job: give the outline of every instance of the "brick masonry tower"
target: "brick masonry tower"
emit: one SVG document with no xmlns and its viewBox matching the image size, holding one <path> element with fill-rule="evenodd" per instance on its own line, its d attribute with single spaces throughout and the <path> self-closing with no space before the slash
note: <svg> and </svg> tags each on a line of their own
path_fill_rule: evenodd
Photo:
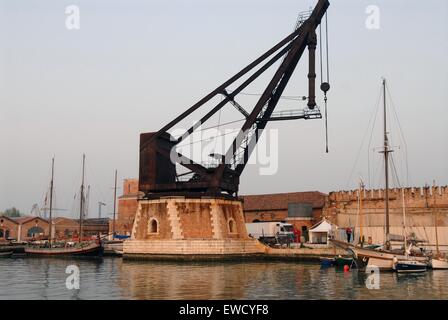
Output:
<svg viewBox="0 0 448 320">
<path fill-rule="evenodd" d="M 213 199 L 165 198 L 167 199 L 139 200 L 130 241 L 124 243 L 124 258 L 167 259 L 227 259 L 254 255 L 264 252 L 264 247 L 255 240 L 248 237 L 245 225 L 242 202 L 237 200 Z"/>
</svg>

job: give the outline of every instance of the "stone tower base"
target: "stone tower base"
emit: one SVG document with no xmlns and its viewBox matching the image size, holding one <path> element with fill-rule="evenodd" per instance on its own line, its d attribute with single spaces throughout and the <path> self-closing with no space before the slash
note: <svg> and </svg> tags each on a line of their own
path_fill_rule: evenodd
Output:
<svg viewBox="0 0 448 320">
<path fill-rule="evenodd" d="M 123 243 L 123 257 L 129 259 L 175 259 L 198 260 L 204 259 L 208 260 L 227 259 L 256 256 L 265 252 L 265 247 L 256 240 L 250 238 L 247 234 L 241 201 L 233 200 L 208 199 L 168 198 L 169 199 L 146 200 L 140 200 L 135 218 L 131 238 Z"/>
</svg>

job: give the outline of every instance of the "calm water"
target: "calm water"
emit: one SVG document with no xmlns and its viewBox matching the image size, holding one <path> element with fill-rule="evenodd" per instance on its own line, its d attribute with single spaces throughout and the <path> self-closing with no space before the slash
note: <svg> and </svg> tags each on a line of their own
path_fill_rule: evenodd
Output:
<svg viewBox="0 0 448 320">
<path fill-rule="evenodd" d="M 381 274 L 381 290 L 368 290 L 365 286 L 365 273 L 353 271 L 348 273 L 331 268 L 322 270 L 318 264 L 280 263 L 229 263 L 217 264 L 203 263 L 199 264 L 183 263 L 128 262 L 118 258 L 106 258 L 99 260 L 75 260 L 22 258 L 0 259 L 0 299 L 448 299 L 448 271 L 432 271 L 416 276 L 387 273 Z M 67 290 L 66 285 L 66 267 L 73 264 L 80 268 L 80 290 Z"/>
</svg>

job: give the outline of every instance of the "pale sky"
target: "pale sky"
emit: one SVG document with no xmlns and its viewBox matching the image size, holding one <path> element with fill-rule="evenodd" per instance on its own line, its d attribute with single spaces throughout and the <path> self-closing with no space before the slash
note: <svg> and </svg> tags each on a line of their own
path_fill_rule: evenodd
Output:
<svg viewBox="0 0 448 320">
<path fill-rule="evenodd" d="M 189 1 L 171 0 L 45 0 L 0 0 L 0 211 L 15 206 L 28 215 L 34 202 L 41 205 L 49 184 L 51 159 L 55 155 L 55 206 L 68 211 L 57 211 L 58 215 L 77 216 L 73 199 L 80 186 L 82 153 L 87 156 L 86 179 L 91 188 L 89 215 L 95 217 L 98 211 L 98 201 L 108 203 L 102 214 L 112 212 L 114 169 L 118 170 L 120 187 L 123 179 L 138 177 L 139 134 L 159 129 L 291 32 L 299 13 L 314 5 L 313 0 L 193 0 Z M 368 181 L 368 142 L 371 130 L 367 129 L 371 115 L 375 111 L 382 77 L 386 77 L 407 145 L 410 185 L 421 186 L 434 180 L 443 185 L 448 185 L 448 89 L 448 2 L 443 0 L 420 1 L 416 0 L 333 0 L 329 9 L 330 74 L 329 119 L 330 153 L 325 155 L 323 121 L 298 121 L 270 124 L 268 128 L 278 128 L 279 172 L 270 176 L 260 175 L 257 165 L 248 166 L 241 179 L 240 194 L 252 194 L 318 190 L 323 192 L 356 188 L 358 176 Z M 397 124 L 392 116 L 391 136 L 402 181 L 406 183 L 404 147 Z M 285 93 L 289 95 L 306 95 L 306 55 Z M 80 7 L 80 30 L 67 30 L 65 9 L 69 4 Z M 375 4 L 380 10 L 380 29 L 366 29 L 366 7 Z M 375 169 L 372 187 L 381 186 L 381 159 L 379 155 L 370 158 Z M 371 148 L 381 146 L 381 119 L 377 118 Z M 288 109 L 304 106 L 288 101 L 278 107 Z M 265 88 L 262 83 L 250 91 L 260 92 Z M 361 141 L 367 133 L 367 140 L 360 152 Z M 318 102 L 322 104 L 322 95 L 318 91 Z"/>
</svg>

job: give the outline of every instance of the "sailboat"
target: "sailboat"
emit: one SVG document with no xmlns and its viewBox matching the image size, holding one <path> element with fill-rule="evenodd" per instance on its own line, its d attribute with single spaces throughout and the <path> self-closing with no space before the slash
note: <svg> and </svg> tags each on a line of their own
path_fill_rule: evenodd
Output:
<svg viewBox="0 0 448 320">
<path fill-rule="evenodd" d="M 60 244 L 53 244 L 52 211 L 52 204 L 54 180 L 54 157 L 52 160 L 52 170 L 50 188 L 49 228 L 49 242 L 44 247 L 40 246 L 27 246 L 25 249 L 25 254 L 33 256 L 49 256 L 53 257 L 77 256 L 98 256 L 102 254 L 102 246 L 100 240 L 83 242 L 82 239 L 82 223 L 84 212 L 84 177 L 85 155 L 83 155 L 82 184 L 81 183 L 80 218 L 79 223 L 80 227 L 79 236 L 79 243 L 75 245 L 69 245 L 68 243 Z"/>
<path fill-rule="evenodd" d="M 435 204 L 436 204 L 435 181 L 434 182 L 433 194 L 434 200 L 434 224 L 435 228 L 436 244 L 436 255 L 433 256 L 430 261 L 430 265 L 432 269 L 448 269 L 448 261 L 446 257 L 443 257 L 440 251 L 439 245 L 438 232 L 438 216 Z"/>
<path fill-rule="evenodd" d="M 389 210 L 389 155 L 392 151 L 390 148 L 387 127 L 387 115 L 386 92 L 386 79 L 383 79 L 382 85 L 383 87 L 383 102 L 384 124 L 384 143 L 382 153 L 384 154 L 385 166 L 384 164 L 385 186 L 385 242 L 383 246 L 378 248 L 362 247 L 336 240 L 332 240 L 334 244 L 349 251 L 357 262 L 358 267 L 376 267 L 383 270 L 388 270 L 392 271 L 397 261 L 406 261 L 409 257 L 401 250 L 392 250 L 391 241 L 399 239 L 390 233 Z M 414 257 L 415 261 L 420 262 L 427 263 L 428 259 L 427 257 Z"/>
<path fill-rule="evenodd" d="M 398 260 L 400 259 L 394 257 L 393 264 L 393 268 L 396 272 L 401 273 L 414 273 L 423 272 L 427 271 L 428 263 L 425 261 L 417 261 L 415 257 L 410 256 L 408 249 L 407 243 L 406 228 L 406 211 L 405 200 L 404 189 L 402 189 L 403 215 L 403 231 L 404 243 L 405 259 Z"/>
</svg>

